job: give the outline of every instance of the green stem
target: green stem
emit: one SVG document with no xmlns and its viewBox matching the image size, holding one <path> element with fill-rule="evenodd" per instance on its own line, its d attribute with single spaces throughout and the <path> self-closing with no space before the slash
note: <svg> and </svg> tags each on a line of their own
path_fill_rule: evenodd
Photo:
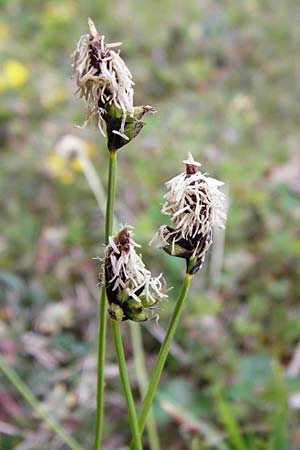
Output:
<svg viewBox="0 0 300 450">
<path fill-rule="evenodd" d="M 148 377 L 146 369 L 146 365 L 145 356 L 143 350 L 142 334 L 142 330 L 141 325 L 130 321 L 131 338 L 132 340 L 133 350 L 135 369 L 138 380 L 141 398 L 145 397 L 147 391 L 147 387 L 149 383 Z M 154 416 L 150 411 L 148 419 L 146 426 L 147 428 L 150 450 L 161 450 L 159 439 L 156 423 Z"/>
<path fill-rule="evenodd" d="M 114 206 L 116 190 L 116 183 L 117 161 L 117 151 L 110 151 L 109 169 L 108 184 L 107 202 L 106 213 L 105 236 L 105 243 L 108 244 L 108 239 L 111 234 L 113 229 L 114 211 Z"/>
<path fill-rule="evenodd" d="M 134 445 L 136 450 L 142 450 L 141 436 L 139 430 L 138 421 L 131 389 L 126 366 L 126 362 L 119 323 L 115 320 L 111 320 L 111 324 L 119 370 L 122 385 L 127 407 L 130 424 Z M 106 222 L 106 245 L 108 242 L 108 236 L 112 233 L 114 213 L 114 203 L 116 179 L 116 153 L 110 153 L 109 183 L 107 203 Z"/>
<path fill-rule="evenodd" d="M 118 362 L 120 377 L 122 385 L 127 407 L 133 441 L 133 448 L 136 450 L 142 450 L 141 434 L 139 430 L 139 425 L 135 408 L 135 406 L 130 386 L 126 365 L 126 361 L 122 342 L 122 338 L 120 330 L 119 322 L 115 320 L 111 320 L 111 324 L 116 352 Z"/>
<path fill-rule="evenodd" d="M 148 384 L 148 379 L 142 341 L 142 327 L 129 320 L 132 339 L 134 363 L 138 380 L 141 398 L 144 398 Z M 106 201 L 106 194 L 99 177 L 89 156 L 85 154 L 79 156 L 84 176 L 94 195 L 100 209 L 104 217 L 106 216 L 106 209 L 105 205 Z M 150 413 L 147 425 L 148 435 L 150 450 L 160 450 L 159 438 L 154 416 Z M 101 299 L 101 303 L 104 308 L 105 306 L 105 299 Z M 114 226 L 117 221 L 116 217 L 114 215 Z M 103 342 L 103 337 L 100 338 L 101 342 Z M 103 327 L 100 328 L 103 332 Z"/>
<path fill-rule="evenodd" d="M 98 355 L 97 378 L 97 399 L 96 397 L 97 406 L 95 424 L 94 450 L 100 450 L 101 445 L 103 430 L 104 392 L 104 374 L 106 354 L 106 334 L 107 324 L 106 297 L 105 288 L 103 287 L 101 291 L 101 296 L 99 304 L 99 321 L 98 344 Z M 108 239 L 112 232 L 114 213 L 114 204 L 116 188 L 117 152 L 110 152 L 109 167 L 107 201 L 106 208 L 105 239 L 105 243 L 108 244 Z"/>
<path fill-rule="evenodd" d="M 161 374 L 163 369 L 169 352 L 170 346 L 174 336 L 180 316 L 184 306 L 192 279 L 192 275 L 187 273 L 184 278 L 182 288 L 170 321 L 166 335 L 158 356 L 151 378 L 147 392 L 144 400 L 139 418 L 139 428 L 141 433 L 143 432 L 146 421 L 157 389 Z M 131 445 L 131 450 L 134 448 Z"/>
<path fill-rule="evenodd" d="M 107 321 L 106 300 L 105 288 L 102 288 L 101 297 L 99 308 L 99 328 L 98 351 L 97 390 L 97 401 L 96 424 L 94 446 L 94 450 L 99 450 L 101 447 L 101 443 L 103 431 L 103 415 L 104 393 L 104 377 L 105 359 L 106 341 L 105 343 Z M 119 369 L 120 376 L 127 406 L 130 424 L 133 440 L 135 450 L 142 450 L 141 437 L 139 430 L 138 422 L 126 367 L 126 363 L 119 323 L 111 319 L 111 323 Z M 108 244 L 108 237 L 112 234 L 114 215 L 114 206 L 116 187 L 117 153 L 113 151 L 110 151 L 107 200 L 105 231 L 105 243 Z"/>
<path fill-rule="evenodd" d="M 98 343 L 98 353 L 97 376 L 97 390 L 96 399 L 97 405 L 95 425 L 94 450 L 98 450 L 101 448 L 101 444 L 103 431 L 103 422 L 104 400 L 104 382 L 105 384 L 104 376 L 106 345 L 105 339 L 106 335 L 107 322 L 106 317 L 106 299 L 105 290 L 106 289 L 102 288 L 99 306 L 99 320 Z"/>
<path fill-rule="evenodd" d="M 81 446 L 69 435 L 68 435 L 56 420 L 52 418 L 49 414 L 45 412 L 39 401 L 29 389 L 19 376 L 14 369 L 7 364 L 4 358 L 0 354 L 0 367 L 4 374 L 19 392 L 32 408 L 45 422 L 62 440 L 70 449 L 75 450 L 83 450 Z"/>
</svg>

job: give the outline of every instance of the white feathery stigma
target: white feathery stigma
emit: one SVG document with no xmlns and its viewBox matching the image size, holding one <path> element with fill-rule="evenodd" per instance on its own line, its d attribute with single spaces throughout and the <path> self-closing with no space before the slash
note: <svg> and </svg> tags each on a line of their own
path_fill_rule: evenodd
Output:
<svg viewBox="0 0 300 450">
<path fill-rule="evenodd" d="M 151 242 L 159 248 L 166 248 L 171 245 L 171 254 L 174 255 L 181 251 L 175 248 L 176 244 L 180 241 L 182 246 L 186 249 L 192 250 L 199 260 L 203 260 L 212 242 L 212 233 L 214 227 L 225 228 L 226 214 L 225 210 L 226 206 L 226 198 L 223 192 L 218 189 L 224 184 L 216 179 L 210 177 L 206 174 L 199 171 L 201 164 L 193 160 L 193 156 L 189 152 L 188 159 L 183 161 L 186 166 L 186 171 L 166 182 L 167 192 L 164 196 L 165 200 L 162 209 L 162 213 L 170 215 L 172 223 L 171 227 L 165 225 L 161 226 Z"/>
<path fill-rule="evenodd" d="M 225 205 L 226 198 L 223 192 L 218 189 L 225 183 L 210 177 L 200 171 L 196 171 L 191 174 L 183 172 L 166 183 L 167 188 L 167 192 L 164 197 L 166 200 L 162 208 L 162 213 L 170 215 L 176 231 L 180 233 L 180 237 L 185 239 L 194 237 L 199 234 L 205 235 L 211 227 L 218 227 L 224 229 L 226 220 Z M 201 163 L 195 162 L 191 154 L 189 152 L 189 158 L 182 162 L 188 166 L 200 167 Z"/>
<path fill-rule="evenodd" d="M 122 229 L 117 236 L 109 238 L 109 242 L 105 252 L 105 267 L 110 267 L 109 273 L 109 279 L 105 279 L 105 283 L 112 286 L 112 291 L 120 290 L 125 291 L 128 296 L 140 304 L 139 294 L 145 296 L 149 307 L 167 298 L 165 292 L 165 281 L 161 273 L 158 277 L 152 277 L 151 273 L 146 267 L 142 260 L 141 255 L 137 254 L 135 248 L 140 246 L 133 239 L 131 230 L 127 227 Z M 119 238 L 122 232 L 126 237 L 126 243 Z"/>
<path fill-rule="evenodd" d="M 105 44 L 105 36 L 99 34 L 92 20 L 89 17 L 88 21 L 90 34 L 86 34 L 81 37 L 73 54 L 74 59 L 73 70 L 78 88 L 77 92 L 80 97 L 84 97 L 86 102 L 86 124 L 89 119 L 94 117 L 101 132 L 105 137 L 104 127 L 105 123 L 103 117 L 104 109 L 100 106 L 107 104 L 114 106 L 122 111 L 122 122 L 119 130 L 114 130 L 114 134 L 120 134 L 124 139 L 129 140 L 124 133 L 125 120 L 127 115 L 133 116 L 134 111 L 133 98 L 134 93 L 132 76 L 128 68 L 118 53 L 111 49 L 120 46 L 121 43 Z"/>
</svg>

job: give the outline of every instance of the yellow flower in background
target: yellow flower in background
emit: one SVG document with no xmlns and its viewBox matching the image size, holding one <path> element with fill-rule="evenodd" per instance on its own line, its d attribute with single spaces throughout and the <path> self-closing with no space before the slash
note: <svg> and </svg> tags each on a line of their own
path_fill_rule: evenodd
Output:
<svg viewBox="0 0 300 450">
<path fill-rule="evenodd" d="M 89 142 L 85 142 L 86 146 L 85 144 L 85 151 L 88 156 L 94 156 L 97 152 L 97 151 L 96 147 Z"/>
<path fill-rule="evenodd" d="M 77 158 L 73 158 L 71 162 L 71 165 L 74 171 L 79 172 L 83 171 L 82 170 L 82 166 L 79 159 Z"/>
<path fill-rule="evenodd" d="M 59 139 L 54 148 L 52 153 L 50 153 L 46 161 L 46 170 L 54 177 L 58 179 L 64 184 L 71 184 L 74 180 L 75 172 L 82 172 L 82 160 L 87 157 L 88 157 L 94 153 L 94 147 L 89 143 L 71 134 L 66 134 Z"/>
<path fill-rule="evenodd" d="M 8 85 L 13 88 L 17 88 L 22 86 L 27 82 L 29 75 L 28 70 L 25 65 L 20 62 L 16 60 L 8 60 L 4 65 L 4 72 L 7 78 Z"/>
<path fill-rule="evenodd" d="M 64 157 L 56 153 L 52 153 L 47 157 L 46 164 L 47 168 L 53 177 L 57 178 L 58 179 L 64 184 L 71 184 L 73 181 L 74 177 L 73 172 L 71 168 L 67 163 L 67 162 Z"/>
<path fill-rule="evenodd" d="M 7 89 L 16 89 L 22 87 L 27 81 L 29 77 L 29 73 L 28 70 L 24 64 L 17 60 L 11 59 L 4 61 L 3 68 L 0 73 L 0 91 L 3 91 Z"/>
</svg>

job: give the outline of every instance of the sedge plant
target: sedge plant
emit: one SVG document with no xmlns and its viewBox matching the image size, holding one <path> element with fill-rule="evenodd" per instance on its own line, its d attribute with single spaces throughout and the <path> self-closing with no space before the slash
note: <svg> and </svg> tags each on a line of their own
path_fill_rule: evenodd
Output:
<svg viewBox="0 0 300 450">
<path fill-rule="evenodd" d="M 89 19 L 89 33 L 81 36 L 74 54 L 74 63 L 73 67 L 79 96 L 84 98 L 86 102 L 86 122 L 92 119 L 99 130 L 107 139 L 107 145 L 109 152 L 109 165 L 105 228 L 105 244 L 113 244 L 112 248 L 115 252 L 116 245 L 110 236 L 113 230 L 114 205 L 116 186 L 117 156 L 117 150 L 125 145 L 138 135 L 143 126 L 142 118 L 147 111 L 155 112 L 154 108 L 147 106 L 137 107 L 133 105 L 133 82 L 131 73 L 122 59 L 112 48 L 120 46 L 120 43 L 106 44 L 104 36 L 99 34 L 93 22 Z M 114 262 L 116 258 L 107 251 L 106 262 L 104 272 L 104 285 L 101 292 L 99 307 L 98 367 L 97 374 L 97 404 L 94 445 L 94 450 L 101 448 L 103 429 L 104 381 L 105 354 L 106 350 L 106 309 L 108 286 L 107 276 L 108 272 L 107 260 Z M 119 299 L 115 296 L 117 300 L 111 301 L 109 310 L 112 330 L 122 385 L 127 406 L 129 419 L 134 442 L 136 450 L 142 448 L 135 407 L 126 368 L 126 364 L 119 322 L 122 318 L 122 308 L 117 309 Z M 140 313 L 136 311 L 134 305 L 126 309 L 132 320 L 140 320 Z M 145 268 L 145 273 L 132 274 L 133 283 L 141 283 L 141 277 L 148 278 L 148 272 Z M 122 290 L 122 295 L 134 295 L 135 285 L 132 285 L 130 294 L 126 294 L 129 288 Z M 131 257 L 136 252 L 130 252 Z M 113 290 L 118 290 L 115 284 Z M 124 262 L 128 263 L 128 256 Z M 144 267 L 142 261 L 140 267 Z M 111 271 L 116 268 L 113 265 Z"/>
<path fill-rule="evenodd" d="M 104 218 L 106 214 L 106 193 L 99 176 L 89 155 L 89 149 L 85 141 L 76 136 L 71 134 L 67 134 L 60 139 L 55 147 L 55 157 L 60 157 L 60 162 L 59 167 L 63 166 L 65 171 L 66 168 L 75 167 L 82 172 L 92 192 L 102 214 Z M 143 351 L 142 330 L 141 326 L 130 319 L 129 324 L 135 371 L 139 387 L 139 391 L 142 398 L 145 396 L 149 382 L 146 367 L 146 359 Z M 146 426 L 150 450 L 160 450 L 160 444 L 155 417 L 150 413 Z M 118 223 L 118 219 L 115 214 L 114 220 L 114 224 Z M 57 175 L 62 175 L 59 171 Z"/>
<path fill-rule="evenodd" d="M 186 271 L 178 298 L 163 342 L 153 370 L 152 376 L 144 399 L 139 419 L 140 432 L 143 431 L 158 385 L 180 317 L 185 305 L 193 276 L 200 270 L 213 241 L 213 231 L 215 227 L 225 229 L 226 213 L 226 199 L 224 193 L 219 189 L 224 183 L 200 172 L 201 164 L 195 161 L 189 152 L 188 159 L 183 161 L 186 170 L 166 183 L 167 191 L 162 209 L 162 213 L 170 216 L 172 225 L 162 225 L 152 240 L 152 244 L 174 257 L 184 258 L 186 265 Z"/>
<path fill-rule="evenodd" d="M 157 319 L 160 302 L 167 298 L 165 281 L 162 273 L 155 278 L 145 266 L 141 256 L 136 250 L 139 246 L 133 239 L 133 233 L 130 226 L 121 226 L 119 232 L 113 235 L 114 205 L 116 190 L 117 151 L 138 135 L 144 125 L 142 118 L 146 112 L 156 111 L 150 106 L 134 106 L 133 101 L 134 96 L 132 75 L 118 52 L 112 50 L 121 43 L 106 44 L 104 35 L 99 34 L 93 22 L 89 18 L 89 33 L 81 37 L 76 48 L 73 67 L 79 96 L 84 98 L 86 103 L 86 122 L 92 119 L 99 130 L 106 138 L 109 152 L 109 162 L 105 230 L 105 241 L 106 247 L 102 267 L 102 287 L 99 309 L 98 364 L 97 377 L 97 405 L 94 450 L 99 450 L 101 446 L 103 426 L 104 379 L 106 328 L 107 312 L 110 318 L 120 376 L 127 407 L 132 436 L 132 449 L 142 450 L 142 435 L 179 320 L 186 301 L 192 278 L 200 269 L 211 245 L 215 226 L 223 228 L 226 220 L 225 208 L 225 196 L 219 189 L 223 183 L 200 172 L 201 164 L 196 162 L 190 153 L 184 162 L 186 170 L 167 183 L 166 201 L 162 209 L 163 213 L 170 215 L 172 225 L 162 225 L 152 241 L 171 256 L 183 258 L 186 262 L 186 272 L 178 298 L 147 389 L 143 386 L 144 399 L 138 421 L 127 370 L 120 326 L 123 321 L 130 320 L 136 322 Z"/>
</svg>

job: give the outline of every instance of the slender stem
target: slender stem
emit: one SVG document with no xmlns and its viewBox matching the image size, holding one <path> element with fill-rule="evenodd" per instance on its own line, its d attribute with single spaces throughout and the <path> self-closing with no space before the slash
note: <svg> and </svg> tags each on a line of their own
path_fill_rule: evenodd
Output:
<svg viewBox="0 0 300 450">
<path fill-rule="evenodd" d="M 101 297 L 99 308 L 99 328 L 98 351 L 97 390 L 97 401 L 96 424 L 94 450 L 100 450 L 103 430 L 104 378 L 105 359 L 106 347 L 105 341 L 107 320 L 105 288 L 102 288 Z M 131 392 L 129 380 L 127 372 L 126 363 L 119 323 L 111 319 L 111 323 L 119 369 L 120 376 L 127 406 L 130 424 L 133 440 L 135 450 L 142 450 L 141 438 L 133 397 Z M 112 233 L 114 216 L 114 206 L 116 187 L 117 153 L 110 150 L 107 200 L 106 211 L 105 234 L 105 243 L 108 244 L 109 237 Z"/>
<path fill-rule="evenodd" d="M 58 422 L 47 413 L 44 410 L 39 401 L 29 389 L 19 376 L 14 369 L 7 364 L 4 358 L 0 355 L 0 368 L 9 380 L 19 392 L 32 408 L 45 422 L 62 440 L 70 449 L 75 450 L 84 450 L 70 435 L 68 435 Z"/>
<path fill-rule="evenodd" d="M 135 369 L 138 381 L 140 392 L 141 398 L 145 397 L 147 391 L 147 387 L 149 383 L 148 377 L 146 369 L 146 365 L 145 356 L 143 350 L 142 334 L 142 330 L 141 325 L 130 321 L 131 338 L 132 340 L 133 350 Z M 156 423 L 154 415 L 150 411 L 147 423 L 146 425 L 148 434 L 149 444 L 150 450 L 161 450 L 159 439 Z"/>
<path fill-rule="evenodd" d="M 105 362 L 106 348 L 106 341 L 105 343 L 107 323 L 106 316 L 106 299 L 105 290 L 106 289 L 102 288 L 99 306 L 99 320 L 98 343 L 98 354 L 97 377 L 97 392 L 96 396 L 97 406 L 95 424 L 94 450 L 98 450 L 101 448 L 101 444 L 103 431 L 103 422 L 104 400 L 104 382 L 105 384 L 104 375 Z"/>
<path fill-rule="evenodd" d="M 119 368 L 120 377 L 127 406 L 129 418 L 133 441 L 133 448 L 136 450 L 141 450 L 143 449 L 141 441 L 141 434 L 139 430 L 139 427 L 134 401 L 131 390 L 126 366 L 126 361 L 122 342 L 122 338 L 120 330 L 119 322 L 112 319 L 111 322 L 112 329 L 114 341 L 116 352 Z"/>
<path fill-rule="evenodd" d="M 104 373 L 106 354 L 106 336 L 107 322 L 106 297 L 105 288 L 103 287 L 101 291 L 101 296 L 99 304 L 99 321 L 98 344 L 98 356 L 97 379 L 97 406 L 95 424 L 94 450 L 100 450 L 101 445 L 103 430 L 104 393 Z M 117 156 L 117 152 L 110 152 L 109 167 L 107 200 L 106 209 L 105 238 L 105 242 L 107 245 L 109 236 L 112 232 L 114 212 L 114 204 L 116 188 L 116 178 Z"/>
<path fill-rule="evenodd" d="M 119 370 L 122 385 L 127 407 L 130 424 L 134 445 L 136 450 L 142 450 L 141 436 L 139 430 L 138 421 L 133 398 L 130 386 L 130 384 L 127 372 L 126 363 L 119 322 L 111 319 L 111 324 Z M 106 245 L 108 242 L 108 238 L 112 231 L 114 214 L 114 203 L 116 184 L 116 153 L 110 152 L 109 181 L 106 217 Z"/>
<path fill-rule="evenodd" d="M 146 364 L 143 350 L 141 326 L 129 321 L 131 333 L 133 349 L 133 354 L 134 360 L 141 398 L 145 396 L 148 384 L 148 378 L 146 370 Z M 104 217 L 106 216 L 106 209 L 105 205 L 106 201 L 106 194 L 102 185 L 101 181 L 89 156 L 85 154 L 81 154 L 80 157 L 81 166 L 85 177 L 94 195 L 100 209 Z M 160 450 L 159 438 L 154 416 L 150 413 L 147 425 L 150 450 Z M 101 294 L 101 304 L 104 309 L 106 305 L 105 299 L 102 298 L 104 291 Z M 102 343 L 104 340 L 104 335 L 99 339 Z M 99 331 L 101 332 L 105 331 L 102 326 Z M 114 225 L 117 220 L 114 214 Z"/>
<path fill-rule="evenodd" d="M 111 234 L 113 229 L 114 211 L 114 207 L 116 188 L 116 183 L 117 161 L 117 152 L 111 151 L 110 152 L 109 168 L 108 185 L 107 202 L 106 213 L 105 236 L 105 243 L 108 244 L 108 239 Z"/>
<path fill-rule="evenodd" d="M 192 278 L 191 274 L 187 273 L 184 278 L 182 288 L 170 321 L 166 335 L 158 356 L 150 381 L 148 389 L 144 400 L 139 418 L 139 428 L 141 433 L 143 432 L 147 417 L 151 408 L 154 396 L 156 392 L 161 374 L 169 352 L 170 346 L 174 336 L 181 313 L 185 304 Z M 134 449 L 132 445 L 130 449 Z"/>
</svg>

